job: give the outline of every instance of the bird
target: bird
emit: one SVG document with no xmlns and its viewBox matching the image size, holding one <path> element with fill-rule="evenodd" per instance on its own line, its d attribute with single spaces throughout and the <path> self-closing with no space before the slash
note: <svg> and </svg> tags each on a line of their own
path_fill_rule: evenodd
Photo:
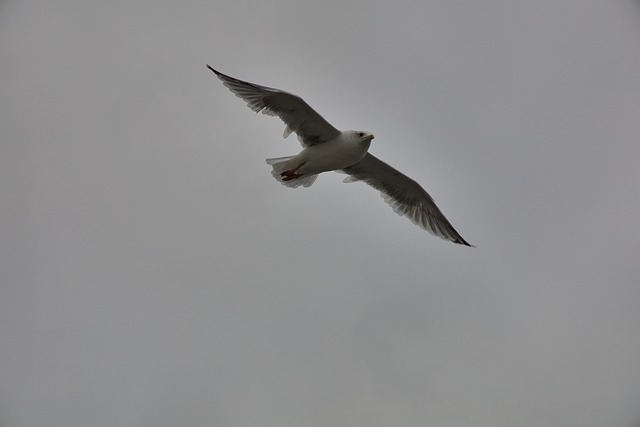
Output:
<svg viewBox="0 0 640 427">
<path fill-rule="evenodd" d="M 320 173 L 334 171 L 348 174 L 343 182 L 355 182 L 362 181 L 380 192 L 383 198 L 398 215 L 404 216 L 428 232 L 445 240 L 461 245 L 473 247 L 455 229 L 436 205 L 433 199 L 418 183 L 368 152 L 374 136 L 371 132 L 352 130 L 340 131 L 327 121 L 299 96 L 285 91 L 244 81 L 222 73 L 207 64 L 209 68 L 231 92 L 246 102 L 248 107 L 255 112 L 277 117 L 283 121 L 286 126 L 282 137 L 287 138 L 291 133 L 295 133 L 303 148 L 297 155 L 265 159 L 271 167 L 273 177 L 282 184 L 290 188 L 307 187 L 312 185 Z"/>
</svg>

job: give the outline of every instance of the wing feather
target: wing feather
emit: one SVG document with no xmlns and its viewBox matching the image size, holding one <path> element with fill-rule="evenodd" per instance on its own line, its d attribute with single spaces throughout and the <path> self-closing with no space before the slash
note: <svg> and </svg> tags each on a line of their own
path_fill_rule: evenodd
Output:
<svg viewBox="0 0 640 427">
<path fill-rule="evenodd" d="M 329 123 L 306 103 L 303 99 L 296 95 L 277 89 L 246 82 L 223 74 L 207 65 L 223 83 L 227 87 L 237 96 L 245 101 L 250 109 L 257 113 L 261 112 L 267 115 L 279 117 L 286 125 L 284 134 L 285 138 L 292 132 L 296 133 L 303 146 L 311 146 L 325 142 L 338 136 L 341 132 Z"/>
<path fill-rule="evenodd" d="M 399 215 L 408 217 L 411 221 L 427 231 L 445 240 L 468 246 L 472 246 L 462 238 L 438 208 L 429 194 L 415 181 L 368 153 L 360 162 L 342 170 L 351 176 L 345 179 L 346 182 L 360 180 L 380 191 L 383 198 L 392 208 Z"/>
</svg>

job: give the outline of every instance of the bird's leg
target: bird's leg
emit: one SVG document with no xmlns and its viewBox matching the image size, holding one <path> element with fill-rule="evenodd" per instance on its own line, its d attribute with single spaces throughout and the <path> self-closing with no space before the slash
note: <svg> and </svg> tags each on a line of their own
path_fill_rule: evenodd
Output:
<svg viewBox="0 0 640 427">
<path fill-rule="evenodd" d="M 303 162 L 294 169 L 291 169 L 283 171 L 280 175 L 281 176 L 283 181 L 288 181 L 299 178 L 305 174 L 297 174 L 296 171 L 306 163 Z"/>
</svg>

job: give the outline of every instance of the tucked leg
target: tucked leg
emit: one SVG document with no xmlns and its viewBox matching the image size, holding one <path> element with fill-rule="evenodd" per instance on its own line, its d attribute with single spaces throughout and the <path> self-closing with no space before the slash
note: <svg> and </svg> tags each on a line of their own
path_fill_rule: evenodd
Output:
<svg viewBox="0 0 640 427">
<path fill-rule="evenodd" d="M 281 176 L 283 181 L 288 181 L 302 177 L 305 174 L 300 174 L 296 173 L 297 170 L 305 164 L 306 163 L 302 163 L 294 169 L 291 169 L 283 171 L 280 175 Z"/>
</svg>

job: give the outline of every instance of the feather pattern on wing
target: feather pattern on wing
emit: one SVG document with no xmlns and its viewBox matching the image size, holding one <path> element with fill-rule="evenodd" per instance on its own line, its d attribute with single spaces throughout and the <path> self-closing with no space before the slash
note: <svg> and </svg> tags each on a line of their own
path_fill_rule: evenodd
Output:
<svg viewBox="0 0 640 427">
<path fill-rule="evenodd" d="M 292 132 L 296 133 L 301 144 L 306 147 L 325 142 L 339 135 L 340 131 L 327 122 L 324 118 L 309 106 L 303 99 L 296 95 L 277 89 L 246 82 L 221 73 L 207 65 L 210 70 L 214 72 L 223 83 L 227 87 L 237 96 L 247 102 L 248 107 L 255 112 L 261 112 L 267 115 L 279 117 L 286 125 L 284 133 L 285 138 Z"/>
<path fill-rule="evenodd" d="M 355 180 L 360 180 L 380 191 L 383 198 L 393 209 L 397 214 L 408 217 L 414 223 L 431 233 L 445 240 L 468 246 L 472 246 L 463 239 L 438 208 L 429 194 L 415 181 L 368 153 L 361 161 L 342 170 L 351 176 L 346 178 L 344 182 L 351 182 Z"/>
</svg>

